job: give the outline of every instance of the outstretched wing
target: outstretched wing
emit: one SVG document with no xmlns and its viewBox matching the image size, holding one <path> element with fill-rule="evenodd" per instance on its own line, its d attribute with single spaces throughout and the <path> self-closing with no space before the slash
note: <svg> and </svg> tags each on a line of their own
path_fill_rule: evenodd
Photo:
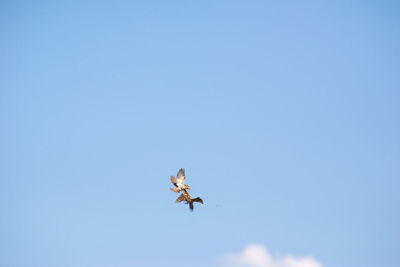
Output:
<svg viewBox="0 0 400 267">
<path fill-rule="evenodd" d="M 179 203 L 185 200 L 185 198 L 184 194 L 181 194 L 176 200 L 176 201 L 174 202 Z"/>
<path fill-rule="evenodd" d="M 179 187 L 183 185 L 184 185 L 185 181 L 185 171 L 182 167 L 178 172 L 177 174 L 176 181 L 176 185 Z"/>
<path fill-rule="evenodd" d="M 170 179 L 173 185 L 174 184 L 176 187 L 176 178 L 174 176 L 170 176 Z"/>
<path fill-rule="evenodd" d="M 199 197 L 192 199 L 193 202 L 198 202 L 202 204 L 203 204 L 203 200 Z"/>
</svg>

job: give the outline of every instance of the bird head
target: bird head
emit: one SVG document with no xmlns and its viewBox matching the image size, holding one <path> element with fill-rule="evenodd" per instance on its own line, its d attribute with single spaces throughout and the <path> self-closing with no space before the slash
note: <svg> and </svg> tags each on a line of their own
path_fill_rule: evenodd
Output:
<svg viewBox="0 0 400 267">
<path fill-rule="evenodd" d="M 186 189 L 190 190 L 191 189 L 189 185 L 185 185 Z"/>
</svg>

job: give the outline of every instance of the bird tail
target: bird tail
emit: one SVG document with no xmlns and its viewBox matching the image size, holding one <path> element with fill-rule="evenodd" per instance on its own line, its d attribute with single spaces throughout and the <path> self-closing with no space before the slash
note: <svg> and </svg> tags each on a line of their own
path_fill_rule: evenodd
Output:
<svg viewBox="0 0 400 267">
<path fill-rule="evenodd" d="M 171 191 L 178 193 L 182 190 L 178 188 L 170 188 Z"/>
</svg>

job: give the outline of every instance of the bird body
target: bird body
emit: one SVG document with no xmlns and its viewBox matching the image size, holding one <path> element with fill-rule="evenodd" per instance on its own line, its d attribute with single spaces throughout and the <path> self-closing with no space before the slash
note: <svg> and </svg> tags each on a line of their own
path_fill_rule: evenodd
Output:
<svg viewBox="0 0 400 267">
<path fill-rule="evenodd" d="M 176 178 L 174 176 L 170 176 L 171 183 L 175 185 L 175 188 L 169 188 L 173 191 L 177 193 L 181 192 L 183 190 L 190 190 L 190 186 L 185 184 L 185 171 L 182 167 L 178 172 Z"/>
<path fill-rule="evenodd" d="M 184 204 L 189 204 L 190 209 L 192 212 L 194 208 L 194 204 L 192 203 L 197 202 L 203 204 L 203 200 L 199 197 L 193 198 L 192 199 L 187 191 L 188 190 L 183 190 L 183 193 L 176 199 L 176 203 L 179 203 L 183 201 L 187 202 Z"/>
</svg>

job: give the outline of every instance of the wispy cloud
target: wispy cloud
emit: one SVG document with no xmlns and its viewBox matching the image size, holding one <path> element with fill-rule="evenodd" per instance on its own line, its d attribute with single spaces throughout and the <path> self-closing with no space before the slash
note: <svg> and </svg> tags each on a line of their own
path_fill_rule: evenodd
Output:
<svg viewBox="0 0 400 267">
<path fill-rule="evenodd" d="M 223 266 L 228 267 L 322 267 L 322 264 L 320 263 L 312 257 L 308 256 L 304 257 L 295 257 L 288 255 L 281 257 L 273 257 L 269 252 L 265 246 L 259 245 L 248 245 L 244 250 L 238 253 L 230 253 L 223 256 L 221 262 Z"/>
</svg>

